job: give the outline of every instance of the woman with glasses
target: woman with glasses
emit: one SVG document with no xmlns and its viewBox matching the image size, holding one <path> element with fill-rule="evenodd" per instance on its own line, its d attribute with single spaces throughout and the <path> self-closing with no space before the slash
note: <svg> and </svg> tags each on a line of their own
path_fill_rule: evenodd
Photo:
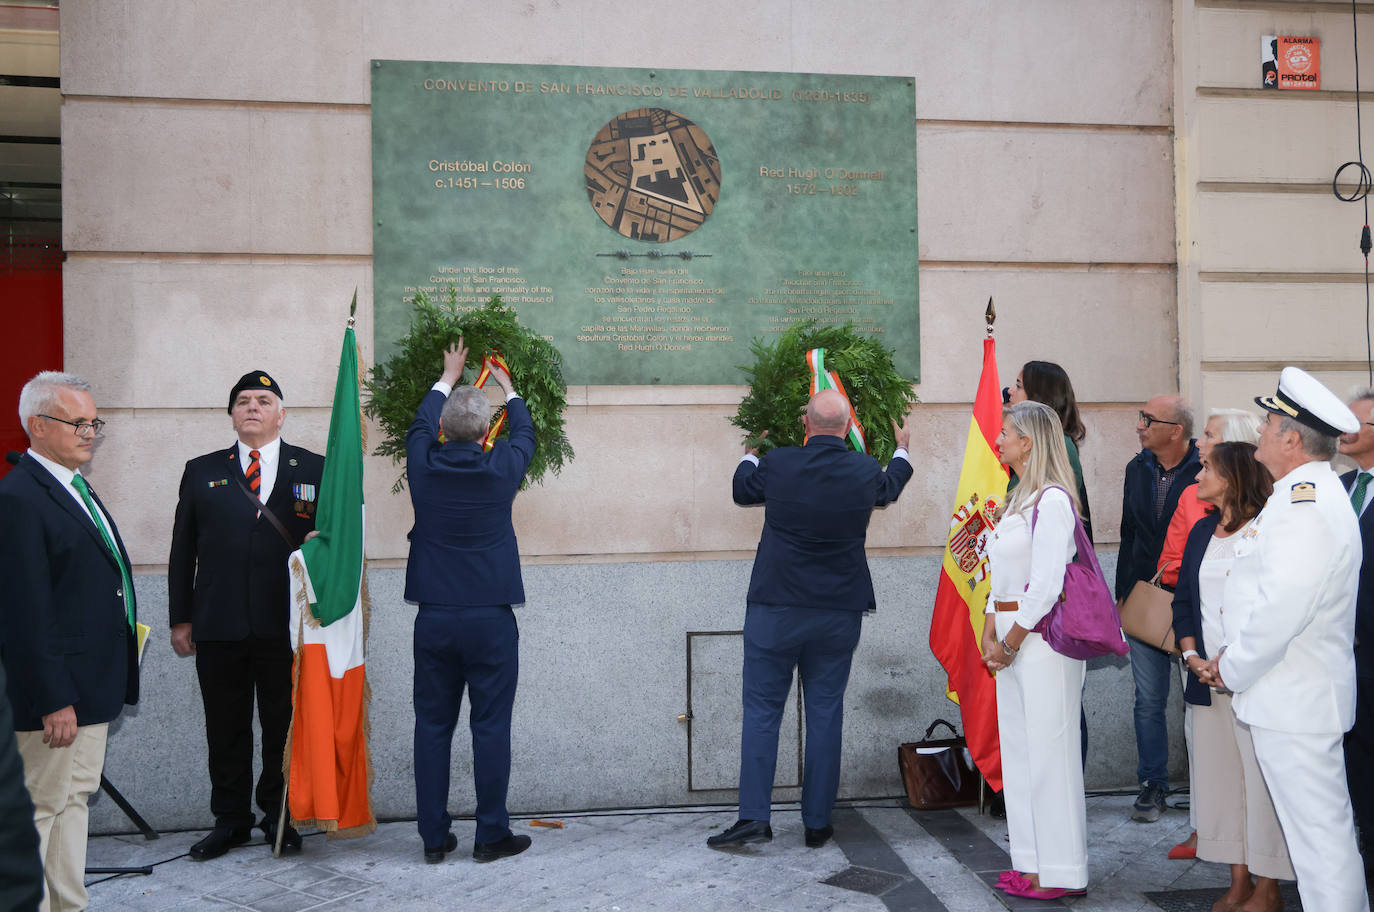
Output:
<svg viewBox="0 0 1374 912">
<path fill-rule="evenodd" d="M 1257 532 L 1253 522 L 1272 492 L 1270 473 L 1255 458 L 1256 446 L 1241 442 L 1219 442 L 1203 458 L 1196 485 L 1198 497 L 1209 506 L 1209 513 L 1194 526 L 1187 539 L 1173 605 L 1175 635 L 1189 672 L 1183 696 L 1193 719 L 1193 784 L 1191 803 L 1196 812 L 1197 858 L 1231 865 L 1231 887 L 1213 907 L 1213 912 L 1273 912 L 1282 908 L 1276 879 L 1292 879 L 1294 874 L 1276 814 L 1255 757 L 1249 728 L 1235 719 L 1230 692 L 1205 686 L 1197 676 L 1210 654 L 1222 641 L 1222 594 L 1238 549 Z"/>
<path fill-rule="evenodd" d="M 1195 482 L 1182 491 L 1168 528 L 1158 564 L 1162 583 L 1169 587 L 1176 587 L 1185 544 L 1192 529 L 1208 513 L 1209 505 L 1198 497 L 1198 486 Z M 1198 442 L 1199 455 L 1204 459 L 1215 445 L 1222 442 L 1237 442 L 1257 444 L 1259 419 L 1251 413 L 1238 409 L 1215 409 L 1210 412 Z M 1195 805 L 1190 802 L 1190 820 L 1193 830 L 1189 837 L 1169 850 L 1168 858 L 1177 860 L 1196 858 L 1197 822 Z M 1185 701 L 1185 741 L 1189 752 L 1190 792 L 1193 763 L 1192 711 Z"/>
<path fill-rule="evenodd" d="M 987 551 L 991 587 L 982 639 L 983 662 L 996 674 L 998 721 L 1007 820 L 1013 870 L 1004 873 L 997 886 L 1014 896 L 1048 900 L 1086 893 L 1087 867 L 1085 805 L 1078 730 L 1085 662 L 1056 653 L 1034 628 L 1049 612 L 1063 589 L 1066 567 L 1075 555 L 1075 531 L 1079 521 L 1075 481 L 1064 442 L 1064 429 L 1054 409 L 1029 400 L 1007 408 L 997 442 L 1001 461 L 1021 480 L 1008 496 Z"/>
</svg>

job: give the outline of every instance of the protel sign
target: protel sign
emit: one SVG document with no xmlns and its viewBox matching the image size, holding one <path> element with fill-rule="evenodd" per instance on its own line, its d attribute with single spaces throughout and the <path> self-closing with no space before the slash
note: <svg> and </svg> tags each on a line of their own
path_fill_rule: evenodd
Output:
<svg viewBox="0 0 1374 912">
<path fill-rule="evenodd" d="M 1278 36 L 1277 41 L 1276 56 L 1278 89 L 1320 90 L 1320 39 L 1315 37 L 1293 36 Z"/>
</svg>

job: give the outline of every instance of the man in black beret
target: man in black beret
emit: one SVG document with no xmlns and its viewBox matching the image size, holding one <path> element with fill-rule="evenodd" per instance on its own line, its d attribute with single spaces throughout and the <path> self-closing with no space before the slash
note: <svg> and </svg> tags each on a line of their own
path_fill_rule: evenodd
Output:
<svg viewBox="0 0 1374 912">
<path fill-rule="evenodd" d="M 284 789 L 282 759 L 291 717 L 292 646 L 287 625 L 289 597 L 288 557 L 314 528 L 315 510 L 324 461 L 320 455 L 285 443 L 278 436 L 285 417 L 282 392 L 275 380 L 264 371 L 249 371 L 231 388 L 228 411 L 238 440 L 231 446 L 188 461 L 183 476 L 174 523 L 168 573 L 171 644 L 178 656 L 195 655 L 205 714 L 214 830 L 189 849 L 193 860 L 211 859 L 250 840 L 255 819 L 252 809 L 253 711 L 255 692 L 262 733 L 262 771 L 255 790 L 267 843 L 274 843 Z M 283 849 L 299 850 L 301 836 L 288 824 L 282 836 Z"/>
</svg>

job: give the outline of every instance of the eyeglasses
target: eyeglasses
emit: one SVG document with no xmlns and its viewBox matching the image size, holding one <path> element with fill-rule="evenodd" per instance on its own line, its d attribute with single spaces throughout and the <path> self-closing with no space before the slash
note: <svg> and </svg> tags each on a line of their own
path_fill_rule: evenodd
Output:
<svg viewBox="0 0 1374 912">
<path fill-rule="evenodd" d="M 106 424 L 104 420 L 98 418 L 91 422 L 81 421 L 72 421 L 45 414 L 39 414 L 38 417 L 59 422 L 72 426 L 77 437 L 82 438 L 103 436 L 103 429 Z"/>
<path fill-rule="evenodd" d="M 1141 420 L 1147 429 L 1153 424 L 1164 424 L 1169 425 L 1178 426 L 1182 423 L 1158 418 L 1151 416 L 1142 410 L 1138 412 L 1140 422 Z"/>
</svg>

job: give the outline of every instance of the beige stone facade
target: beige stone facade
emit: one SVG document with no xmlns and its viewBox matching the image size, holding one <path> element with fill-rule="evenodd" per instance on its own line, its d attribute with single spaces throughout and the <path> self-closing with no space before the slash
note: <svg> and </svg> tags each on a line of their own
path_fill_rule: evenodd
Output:
<svg viewBox="0 0 1374 912">
<path fill-rule="evenodd" d="M 1088 408 L 1091 434 L 1083 449 L 1102 538 L 1114 537 L 1118 471 L 1135 447 L 1130 407 L 1178 384 L 1172 128 L 1172 8 L 1165 1 L 1091 0 L 1045 3 L 702 3 L 692 9 L 695 42 L 663 41 L 657 20 L 639 3 L 489 5 L 438 3 L 244 3 L 228 12 L 165 0 L 73 2 L 61 8 L 67 364 L 90 375 L 115 425 L 96 473 L 120 472 L 114 508 L 136 526 L 134 561 L 151 572 L 164 562 L 182 460 L 230 438 L 221 403 L 229 383 L 248 366 L 271 370 L 288 393 L 288 439 L 321 447 L 334 370 L 335 334 L 353 287 L 361 289 L 363 355 L 371 354 L 369 59 L 386 58 L 915 75 L 917 87 L 922 364 L 916 482 L 897 507 L 874 519 L 873 546 L 903 552 L 940 547 L 978 365 L 982 309 L 989 294 L 997 299 L 1003 380 L 1029 357 L 1063 362 Z M 743 387 L 570 389 L 569 435 L 579 455 L 565 474 L 521 498 L 517 519 L 524 553 L 543 560 L 683 558 L 747 554 L 756 540 L 759 517 L 731 507 L 726 482 L 738 453 L 738 435 L 726 422 Z M 395 469 L 376 459 L 369 466 L 369 555 L 377 560 L 404 559 L 410 506 L 387 492 Z"/>
<path fill-rule="evenodd" d="M 1178 225 L 1180 380 L 1184 392 L 1210 407 L 1245 406 L 1256 391 L 1275 385 L 1275 372 L 1286 363 L 1309 369 L 1340 394 L 1368 381 L 1363 263 L 1358 247 L 1364 207 L 1337 201 L 1330 189 L 1337 166 L 1357 157 L 1354 50 L 1351 5 L 1343 3 L 1285 2 L 1241 3 L 1215 1 L 1175 3 L 1175 142 Z M 1258 53 L 1262 35 L 1317 36 L 1321 41 L 1321 90 L 1275 91 L 1258 88 Z M 1365 40 L 1365 92 L 1370 91 L 1370 50 L 1374 37 L 1374 4 L 1358 3 L 1358 24 Z M 1353 168 L 1342 175 L 1344 183 L 1355 179 Z"/>
<path fill-rule="evenodd" d="M 60 7 L 66 366 L 91 378 L 111 430 L 92 471 L 130 546 L 156 641 L 166 641 L 165 616 L 156 614 L 183 461 L 233 439 L 224 409 L 229 384 L 250 367 L 270 370 L 287 392 L 287 440 L 323 450 L 345 306 L 357 287 L 363 357 L 372 358 L 369 62 L 372 58 L 915 76 L 917 103 L 922 402 L 913 412 L 915 477 L 897 505 L 874 516 L 870 536 L 881 609 L 866 625 L 851 687 L 842 795 L 892 794 L 898 788 L 891 748 L 953 710 L 924 640 L 977 377 L 986 298 L 995 297 L 1003 384 L 1030 358 L 1061 362 L 1072 377 L 1090 431 L 1082 449 L 1097 538 L 1109 567 L 1119 526 L 1121 469 L 1136 450 L 1135 411 L 1152 394 L 1180 390 L 1200 408 L 1243 406 L 1275 385 L 1279 365 L 1299 362 L 1343 391 L 1364 372 L 1361 209 L 1331 198 L 1331 172 L 1354 154 L 1353 65 L 1349 6 L 1300 0 L 875 0 L 863 2 L 701 0 L 673 12 L 691 17 L 691 42 L 642 0 L 537 0 L 516 4 L 415 0 L 246 0 L 228 6 L 172 0 L 65 0 Z M 692 684 L 683 633 L 737 629 L 761 513 L 734 508 L 728 491 L 741 437 L 728 423 L 744 387 L 572 387 L 567 429 L 578 456 L 562 475 L 519 497 L 515 518 L 530 593 L 517 724 L 513 808 L 705 801 L 683 790 L 690 763 L 702 764 L 707 707 L 695 705 L 696 735 L 676 723 Z M 388 492 L 398 468 L 374 456 L 367 465 L 368 537 L 375 597 L 388 599 L 374 630 L 374 750 L 381 814 L 407 815 L 408 610 L 398 596 L 411 516 L 408 498 Z M 194 673 L 162 650 L 144 661 L 147 698 L 112 744 L 111 769 L 148 769 L 141 755 L 179 725 L 195 743 Z M 1089 785 L 1133 784 L 1129 667 L 1101 662 L 1088 675 Z M 1260 34 L 1307 34 L 1322 38 L 1322 92 L 1261 92 L 1258 85 Z M 167 822 L 196 823 L 205 785 L 195 759 L 160 758 Z M 730 781 L 728 737 L 711 760 L 716 782 Z M 1374 2 L 1360 2 L 1360 22 L 1374 42 Z M 542 756 L 563 757 L 562 776 L 549 777 Z M 1174 771 L 1183 759 L 1174 725 Z"/>
</svg>

